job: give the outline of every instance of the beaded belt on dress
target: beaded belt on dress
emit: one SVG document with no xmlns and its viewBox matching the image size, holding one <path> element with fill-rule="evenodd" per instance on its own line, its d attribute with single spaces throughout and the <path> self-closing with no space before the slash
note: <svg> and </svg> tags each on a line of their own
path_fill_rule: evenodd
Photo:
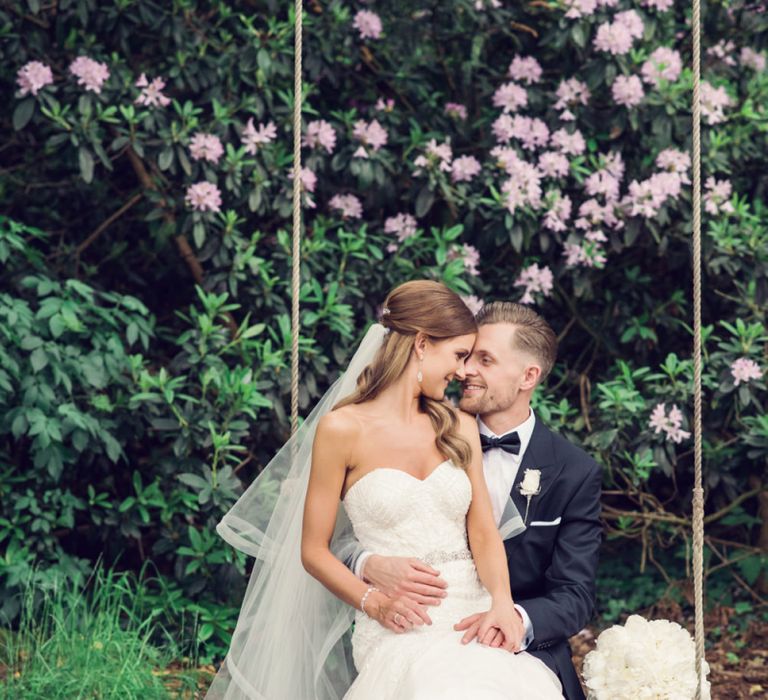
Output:
<svg viewBox="0 0 768 700">
<path fill-rule="evenodd" d="M 440 551 L 432 552 L 423 557 L 419 557 L 421 560 L 430 565 L 443 564 L 449 562 L 463 560 L 472 560 L 472 555 L 470 551 L 466 549 L 457 551 L 451 552 Z"/>
</svg>

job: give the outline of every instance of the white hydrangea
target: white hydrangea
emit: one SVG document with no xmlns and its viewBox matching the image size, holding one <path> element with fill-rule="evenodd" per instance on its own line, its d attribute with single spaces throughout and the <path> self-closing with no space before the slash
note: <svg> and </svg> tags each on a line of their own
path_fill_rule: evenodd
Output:
<svg viewBox="0 0 768 700">
<path fill-rule="evenodd" d="M 624 626 L 616 625 L 604 631 L 599 635 L 596 648 L 585 656 L 583 674 L 588 690 L 588 700 L 691 700 L 695 697 L 696 685 L 695 660 L 695 644 L 688 631 L 676 623 L 665 620 L 649 621 L 638 615 L 631 615 Z M 710 683 L 705 679 L 710 669 L 705 660 L 703 667 L 702 700 L 710 700 Z"/>
</svg>

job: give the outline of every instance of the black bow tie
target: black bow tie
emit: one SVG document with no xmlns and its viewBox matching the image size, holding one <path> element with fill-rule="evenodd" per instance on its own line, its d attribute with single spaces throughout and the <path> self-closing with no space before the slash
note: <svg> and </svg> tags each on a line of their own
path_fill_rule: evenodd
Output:
<svg viewBox="0 0 768 700">
<path fill-rule="evenodd" d="M 517 432 L 513 432 L 500 437 L 493 437 L 481 434 L 480 436 L 482 451 L 485 452 L 491 449 L 499 448 L 511 454 L 519 454 L 521 442 Z"/>
</svg>

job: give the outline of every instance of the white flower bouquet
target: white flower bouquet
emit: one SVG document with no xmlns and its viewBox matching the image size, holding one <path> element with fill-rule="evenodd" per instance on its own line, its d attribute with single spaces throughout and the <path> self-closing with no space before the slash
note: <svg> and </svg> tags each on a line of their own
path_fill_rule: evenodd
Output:
<svg viewBox="0 0 768 700">
<path fill-rule="evenodd" d="M 587 654 L 584 661 L 583 673 L 588 692 L 588 700 L 693 700 L 696 691 L 695 644 L 689 632 L 678 624 L 667 620 L 648 620 L 638 615 L 631 615 L 624 625 L 617 625 L 605 630 L 599 635 L 596 648 Z M 709 668 L 705 660 L 702 670 L 702 700 L 710 700 L 710 685 L 706 678 Z"/>
</svg>

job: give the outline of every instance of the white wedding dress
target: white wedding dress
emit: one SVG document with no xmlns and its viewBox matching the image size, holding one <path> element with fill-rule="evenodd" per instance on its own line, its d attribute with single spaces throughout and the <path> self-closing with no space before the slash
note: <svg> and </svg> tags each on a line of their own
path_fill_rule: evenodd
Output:
<svg viewBox="0 0 768 700">
<path fill-rule="evenodd" d="M 343 500 L 357 538 L 365 549 L 383 555 L 416 557 L 437 568 L 448 585 L 446 597 L 439 606 L 429 607 L 428 612 L 433 624 L 420 626 L 402 634 L 395 634 L 358 611 L 352 638 L 354 662 L 359 674 L 345 696 L 345 700 L 553 700 L 563 698 L 559 679 L 542 661 L 525 652 L 515 654 L 475 643 L 461 645 L 462 632 L 454 631 L 453 625 L 468 615 L 489 609 L 492 599 L 480 582 L 467 543 L 466 518 L 472 495 L 470 481 L 465 472 L 446 459 L 424 481 L 395 468 L 378 468 L 366 474 L 351 486 Z"/>
</svg>

